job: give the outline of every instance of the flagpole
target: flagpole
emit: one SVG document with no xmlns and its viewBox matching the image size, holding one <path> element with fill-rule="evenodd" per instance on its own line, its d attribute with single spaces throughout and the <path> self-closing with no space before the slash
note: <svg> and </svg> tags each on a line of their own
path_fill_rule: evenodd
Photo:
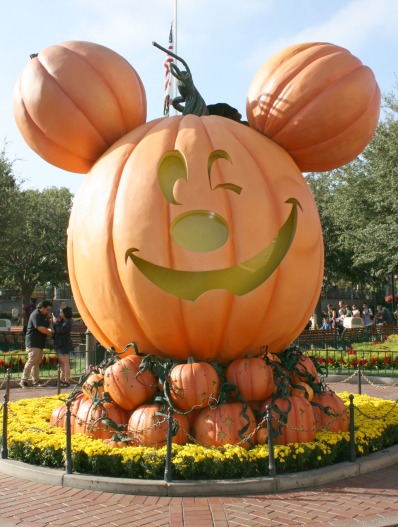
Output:
<svg viewBox="0 0 398 527">
<path fill-rule="evenodd" d="M 177 39 L 177 0 L 174 0 L 174 14 L 173 21 L 174 29 L 173 27 L 174 43 L 175 43 L 174 50 L 175 54 L 178 54 Z"/>
<path fill-rule="evenodd" d="M 173 27 L 174 53 L 178 55 L 177 38 L 177 0 L 174 0 L 174 6 Z M 176 80 L 173 75 L 172 79 L 171 92 L 171 96 L 173 100 L 176 95 L 177 95 L 176 82 Z M 178 111 L 174 108 L 173 115 L 177 115 Z"/>
</svg>

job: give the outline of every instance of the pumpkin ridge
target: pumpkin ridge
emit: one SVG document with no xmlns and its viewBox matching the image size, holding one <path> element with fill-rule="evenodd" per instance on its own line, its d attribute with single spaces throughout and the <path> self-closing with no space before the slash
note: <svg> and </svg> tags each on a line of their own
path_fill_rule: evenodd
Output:
<svg viewBox="0 0 398 527">
<path fill-rule="evenodd" d="M 354 135 L 355 129 L 359 126 L 362 121 L 366 121 L 367 113 L 364 113 L 338 134 L 326 140 L 310 146 L 293 150 L 289 150 L 289 154 L 294 158 L 299 157 L 299 161 L 296 161 L 299 166 L 304 172 L 314 170 L 314 168 L 307 168 L 306 161 L 308 158 L 310 163 L 314 154 L 311 150 L 317 149 L 322 146 L 323 147 L 329 143 L 333 143 L 339 138 L 343 141 L 343 137 L 351 137 Z M 317 164 L 316 171 L 324 171 L 331 170 L 336 167 L 330 163 L 323 164 Z M 380 90 L 377 88 L 367 108 L 367 112 L 372 110 L 372 102 L 376 99 L 378 100 L 380 96 Z M 353 160 L 352 155 L 345 155 L 341 160 L 339 167 L 344 165 Z M 359 147 L 356 155 L 359 155 L 363 148 Z M 379 113 L 374 121 L 377 123 Z M 369 142 L 373 135 L 373 131 L 369 139 Z"/>
<path fill-rule="evenodd" d="M 69 150 L 63 145 L 54 141 L 54 140 L 49 138 L 44 132 L 42 128 L 36 123 L 29 112 L 21 96 L 20 104 L 24 110 L 24 115 L 25 119 L 31 123 L 32 128 L 35 127 L 35 135 L 42 137 L 45 143 L 49 145 L 54 145 L 57 149 L 62 151 L 70 155 L 73 160 L 81 162 L 81 160 L 86 161 L 90 167 L 91 163 L 96 160 L 86 158 L 81 155 L 77 156 L 70 150 Z M 36 149 L 32 146 L 32 150 L 36 151 Z"/>
<path fill-rule="evenodd" d="M 189 349 L 193 349 L 190 337 L 187 328 L 186 318 L 184 310 L 183 301 L 181 298 L 176 298 L 177 303 L 180 316 L 181 317 L 177 317 L 180 322 L 179 327 L 179 334 L 180 340 L 184 341 L 186 347 L 187 345 Z M 175 258 L 173 254 L 172 243 L 171 236 L 169 236 L 165 243 L 165 247 L 167 247 L 167 251 L 169 259 L 169 267 L 175 267 Z M 177 116 L 178 120 L 173 142 L 173 149 L 176 150 L 176 140 L 181 130 L 183 122 L 183 116 Z M 171 213 L 170 209 L 172 205 L 165 200 L 165 204 L 166 216 L 167 225 L 171 226 Z M 189 181 L 189 172 L 187 175 Z M 188 172 L 188 166 L 187 169 Z"/>
<path fill-rule="evenodd" d="M 341 52 L 342 47 L 337 50 L 323 47 L 318 47 L 314 54 L 309 56 L 304 62 L 298 62 L 290 73 L 283 80 L 279 78 L 280 85 L 278 85 L 278 89 L 273 92 L 272 96 L 267 104 L 268 108 L 272 108 L 280 95 L 296 75 L 298 70 L 302 71 L 307 67 L 312 65 L 315 61 L 340 52 Z M 297 61 L 299 56 L 312 48 L 315 48 L 320 45 L 329 46 L 329 43 L 321 43 L 315 42 L 298 49 L 296 48 L 294 53 L 286 57 L 276 68 L 277 70 L 284 64 L 290 61 Z M 265 135 L 263 131 L 266 127 L 269 117 L 271 117 L 270 112 L 267 112 L 268 114 L 261 128 L 256 128 L 256 130 Z M 268 80 L 266 77 L 261 85 L 262 89 L 256 92 L 263 92 L 264 84 L 267 84 Z M 274 77 L 275 73 L 272 73 L 272 77 Z"/>
<path fill-rule="evenodd" d="M 120 300 L 121 296 L 123 296 L 125 300 L 125 305 L 128 305 L 130 310 L 130 317 L 132 314 L 141 333 L 140 338 L 143 336 L 155 347 L 152 341 L 143 329 L 139 319 L 136 315 L 136 313 L 123 287 L 121 287 L 122 280 L 120 275 L 115 252 L 114 241 L 112 235 L 111 240 L 112 247 L 109 253 L 113 261 L 113 264 L 117 274 L 119 287 L 118 286 L 119 291 L 117 295 L 114 295 Z M 112 191 L 114 198 L 113 202 L 116 202 L 119 194 L 120 182 L 123 176 L 125 165 L 134 151 L 141 138 L 133 144 L 130 144 L 128 151 L 128 155 L 126 155 L 124 162 L 120 166 L 119 176 L 116 182 L 116 177 Z M 114 233 L 114 226 L 115 208 L 112 208 L 109 219 L 109 232 Z M 152 131 L 160 122 L 154 122 L 153 126 L 149 129 Z M 136 338 L 134 335 L 134 341 Z M 144 135 L 146 135 L 146 130 Z"/>
<path fill-rule="evenodd" d="M 327 98 L 329 93 L 335 90 L 338 84 L 345 81 L 351 76 L 355 74 L 362 69 L 363 71 L 370 70 L 365 66 L 361 65 L 353 70 L 341 77 L 337 78 L 326 86 L 321 88 L 313 97 L 300 106 L 297 103 L 297 110 L 293 116 L 283 124 L 275 134 L 273 134 L 272 139 L 286 149 L 289 153 L 295 151 L 287 146 L 284 146 L 283 140 L 278 137 L 283 134 L 286 128 L 297 119 L 297 114 L 304 110 L 309 106 L 313 105 L 315 101 L 319 100 L 325 97 Z M 377 86 L 375 83 L 373 91 L 369 96 L 366 105 L 362 108 L 357 109 L 357 116 L 353 121 L 351 118 L 351 124 L 348 125 L 343 122 L 340 126 L 340 130 L 338 134 L 336 134 L 335 130 L 330 130 L 331 136 L 327 139 L 314 143 L 314 146 L 321 145 L 327 141 L 336 137 L 346 130 L 350 126 L 359 120 L 363 118 L 364 113 L 368 111 L 371 106 L 375 95 L 379 91 Z"/>
<path fill-rule="evenodd" d="M 105 152 L 111 145 L 102 135 L 86 114 L 85 109 L 77 105 L 75 101 L 69 97 L 68 93 L 64 89 L 59 83 L 55 77 L 51 74 L 43 63 L 39 59 L 40 55 L 37 57 L 38 63 L 48 77 L 48 80 L 54 84 L 57 88 L 70 102 L 84 117 L 97 137 L 100 138 L 105 146 L 103 151 Z M 62 147 L 67 151 L 69 150 Z M 67 47 L 63 49 L 68 49 Z M 93 160 L 96 161 L 96 159 Z"/>
<path fill-rule="evenodd" d="M 323 85 L 316 86 L 319 89 L 310 96 L 307 101 L 305 97 L 303 97 L 295 101 L 295 111 L 294 113 L 286 124 L 283 119 L 280 126 L 274 125 L 270 138 L 278 142 L 276 138 L 283 130 L 290 121 L 296 119 L 296 115 L 308 105 L 314 101 L 320 95 L 331 88 L 336 84 L 344 79 L 359 69 L 364 68 L 363 64 L 358 61 L 355 67 L 353 65 L 350 70 L 345 72 L 342 72 L 340 76 L 333 79 L 334 80 L 325 79 Z M 337 57 L 341 54 L 341 50 L 330 49 L 328 53 L 321 54 L 321 50 L 319 50 L 319 56 L 310 56 L 303 64 L 299 64 L 290 75 L 285 82 L 276 93 L 272 100 L 272 106 L 270 103 L 269 108 L 272 108 L 274 103 L 284 91 L 286 87 L 295 79 L 295 82 L 299 82 L 299 80 L 308 69 L 317 69 L 319 61 L 329 59 L 334 56 Z M 266 126 L 269 118 L 273 117 L 271 112 L 269 112 L 264 129 Z M 327 67 L 326 63 L 323 68 Z"/>
<path fill-rule="evenodd" d="M 58 46 L 74 54 L 76 59 L 80 60 L 86 64 L 92 71 L 94 71 L 99 80 L 102 85 L 106 86 L 110 93 L 112 97 L 117 103 L 117 107 L 119 111 L 119 120 L 123 125 L 126 133 L 128 133 L 130 130 L 124 117 L 124 113 L 122 111 L 122 106 L 116 92 L 114 91 L 112 87 L 102 76 L 101 71 L 96 68 L 93 63 L 88 60 L 87 57 L 79 54 L 74 50 L 66 46 L 59 45 Z M 105 143 L 108 144 L 108 148 L 112 145 L 103 138 Z M 133 69 L 126 59 L 121 58 Z M 142 83 L 140 83 L 140 87 L 143 87 Z M 80 112 L 82 110 L 79 108 Z M 91 123 L 89 119 L 87 120 Z"/>
<path fill-rule="evenodd" d="M 121 286 L 120 275 L 118 270 L 117 275 L 119 280 L 115 283 L 118 291 L 115 295 L 119 300 L 123 297 L 123 304 L 128 310 L 129 318 L 134 317 L 137 326 L 141 333 L 140 338 L 144 337 L 148 341 L 154 346 L 152 341 L 147 334 L 143 331 L 142 326 L 139 321 L 138 317 L 135 317 L 135 312 L 124 290 Z M 159 123 L 159 121 L 153 121 L 145 125 L 145 130 L 142 130 L 135 142 L 125 149 L 129 152 L 125 159 L 123 165 L 119 167 L 119 175 L 116 189 L 114 184 L 112 188 L 112 193 L 119 191 L 120 181 L 123 175 L 123 170 L 127 161 L 130 157 L 136 146 L 136 145 L 147 132 L 154 129 Z M 88 316 L 84 317 L 90 330 L 95 336 L 103 333 L 95 321 L 95 316 L 87 309 L 81 295 L 79 299 L 76 298 L 79 312 L 85 312 Z M 86 194 L 84 184 L 79 191 L 77 199 L 71 215 L 70 226 L 72 219 L 77 212 L 77 205 L 80 204 L 85 208 L 85 202 L 84 197 Z M 118 269 L 115 255 L 114 246 L 112 242 L 112 249 L 111 254 L 114 268 Z M 108 220 L 108 232 L 113 229 L 114 217 L 114 208 L 112 211 L 112 221 Z M 69 270 L 70 278 L 76 288 L 77 282 L 75 279 L 75 273 Z M 109 346 L 113 346 L 118 349 L 114 342 L 110 342 L 110 339 L 106 338 L 103 343 L 107 342 Z M 71 242 L 71 250 L 68 249 L 68 262 L 69 260 L 69 252 L 74 256 L 75 252 Z M 91 172 L 85 178 L 95 177 Z M 69 235 L 68 240 L 72 237 Z M 71 227 L 68 232 L 71 232 Z M 79 303 L 82 299 L 82 304 Z M 97 339 L 101 342 L 101 339 Z M 135 336 L 137 340 L 139 339 Z"/>
<path fill-rule="evenodd" d="M 74 262 L 73 239 L 68 235 L 67 248 L 67 255 L 69 275 L 75 301 L 79 307 L 79 312 L 82 316 L 90 330 L 105 347 L 111 347 L 112 343 L 102 331 L 100 327 L 92 316 L 90 312 L 86 307 L 81 294 L 78 282 L 75 278 L 74 267 Z M 71 214 L 69 225 L 71 223 L 73 214 Z M 96 331 L 92 331 L 94 327 Z"/>
<path fill-rule="evenodd" d="M 219 325 L 220 329 L 218 333 L 217 344 L 218 349 L 223 348 L 224 334 L 222 328 L 226 327 L 234 305 L 235 295 L 227 295 L 227 299 L 224 303 L 223 316 L 223 321 Z M 209 122 L 211 127 L 213 121 L 223 126 L 225 118 L 216 116 L 213 118 L 204 115 L 205 119 L 201 119 L 201 122 L 208 140 L 214 151 L 216 147 L 212 139 L 211 130 L 207 125 Z M 228 218 L 226 218 L 228 225 L 232 225 L 231 202 L 226 191 L 224 200 L 225 208 L 228 213 Z M 232 265 L 237 261 L 236 254 L 236 244 L 233 237 L 230 236 L 230 240 L 228 244 L 232 258 Z M 230 127 L 224 127 L 224 133 L 230 133 Z M 223 171 L 222 168 L 218 168 L 222 176 Z M 232 133 L 231 135 L 236 139 L 236 138 Z M 212 329 L 214 335 L 214 326 Z"/>
<path fill-rule="evenodd" d="M 265 167 L 259 160 L 261 154 L 256 147 L 253 147 L 253 142 L 243 142 L 239 141 L 239 134 L 234 133 L 230 130 L 231 134 L 233 134 L 235 138 L 254 161 L 257 166 L 259 171 L 263 176 L 261 179 L 265 187 L 269 193 L 271 202 L 275 202 L 274 185 L 270 180 L 268 172 L 268 165 Z M 271 292 L 268 296 L 269 300 L 267 304 L 264 301 L 263 308 L 264 308 L 263 315 L 259 321 L 257 328 L 263 327 L 266 327 L 265 321 L 268 316 L 269 307 L 273 308 L 271 300 L 279 286 L 279 279 L 276 279 Z M 246 343 L 245 350 L 252 350 L 252 343 L 256 338 L 257 331 L 252 331 L 253 338 Z M 274 271 L 275 276 L 280 275 L 280 266 Z M 278 216 L 278 223 L 282 224 L 282 217 L 280 213 Z M 260 133 L 263 138 L 263 134 L 253 129 L 253 133 Z M 238 357 L 232 357 L 231 360 L 232 360 Z M 272 142 L 272 139 L 266 138 Z M 277 148 L 281 148 L 278 144 Z M 237 128 L 236 131 L 241 130 Z"/>
</svg>

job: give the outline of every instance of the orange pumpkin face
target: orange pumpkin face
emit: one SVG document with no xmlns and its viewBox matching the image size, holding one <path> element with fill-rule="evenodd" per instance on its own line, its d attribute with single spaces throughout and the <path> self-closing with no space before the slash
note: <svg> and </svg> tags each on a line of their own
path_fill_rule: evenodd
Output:
<svg viewBox="0 0 398 527">
<path fill-rule="evenodd" d="M 263 65 L 254 78 L 248 92 L 246 108 L 250 126 L 271 138 L 286 149 L 303 171 L 324 171 L 339 167 L 355 159 L 370 141 L 377 126 L 380 108 L 380 91 L 376 82 L 373 72 L 347 50 L 333 44 L 316 42 L 291 46 L 278 53 Z"/>
<path fill-rule="evenodd" d="M 198 361 L 217 360 L 222 363 L 257 352 L 265 344 L 270 352 L 279 352 L 292 342 L 310 316 L 317 301 L 323 274 L 323 249 L 321 229 L 315 203 L 303 176 L 289 155 L 273 142 L 247 127 L 222 117 L 189 115 L 153 121 L 124 136 L 96 164 L 87 176 L 75 200 L 68 232 L 68 260 L 69 274 L 79 311 L 92 332 L 104 346 L 112 346 L 120 352 L 128 342 L 135 341 L 140 351 L 182 360 L 192 356 Z"/>
<path fill-rule="evenodd" d="M 117 53 L 103 46 L 88 42 L 72 41 L 59 44 L 45 49 L 30 61 L 18 80 L 14 92 L 14 114 L 17 125 L 25 140 L 32 149 L 49 163 L 68 171 L 86 173 L 97 159 L 118 139 L 131 130 L 146 121 L 146 98 L 145 91 L 139 76 L 129 63 Z"/>
</svg>

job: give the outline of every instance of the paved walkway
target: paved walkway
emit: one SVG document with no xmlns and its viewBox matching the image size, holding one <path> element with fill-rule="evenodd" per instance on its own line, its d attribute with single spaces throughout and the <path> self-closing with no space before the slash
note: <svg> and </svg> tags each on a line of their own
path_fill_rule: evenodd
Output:
<svg viewBox="0 0 398 527">
<path fill-rule="evenodd" d="M 40 484 L 0 474 L 0 527 L 18 526 L 23 527 L 45 527 L 49 526 L 80 527 L 109 526 L 116 527 L 129 526 L 152 527 L 156 526 L 173 527 L 265 527 L 294 526 L 317 527 L 336 526 L 398 526 L 398 464 L 388 468 L 323 486 L 283 492 L 277 494 L 234 497 L 186 498 L 154 497 L 114 494 Z M 363 382 L 362 393 L 386 399 L 398 399 L 398 386 L 380 389 Z M 11 389 L 10 400 L 16 400 L 27 397 L 55 394 L 56 390 L 50 387 L 30 390 Z M 356 394 L 358 386 L 345 384 L 331 385 L 337 391 L 347 391 Z M 3 401 L 3 393 L 0 389 L 0 396 Z"/>
</svg>

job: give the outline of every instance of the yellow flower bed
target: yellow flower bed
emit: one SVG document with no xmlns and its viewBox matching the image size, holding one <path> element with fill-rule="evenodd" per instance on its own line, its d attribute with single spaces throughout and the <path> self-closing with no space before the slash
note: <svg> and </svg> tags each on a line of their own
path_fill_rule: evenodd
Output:
<svg viewBox="0 0 398 527">
<path fill-rule="evenodd" d="M 55 396 L 21 400 L 9 403 L 8 440 L 9 457 L 33 464 L 63 468 L 65 463 L 65 429 L 50 426 L 49 421 L 53 409 L 67 399 L 66 395 Z M 208 448 L 192 443 L 181 446 L 173 445 L 172 467 L 173 479 L 228 478 L 268 475 L 268 445 L 259 445 L 247 451 L 237 445 L 217 448 Z M 72 435 L 72 455 L 73 469 L 78 472 L 125 477 L 152 479 L 163 479 L 166 448 L 157 449 L 141 447 L 111 448 L 100 440 L 94 440 L 82 434 Z M 363 395 L 355 395 L 355 439 L 357 456 L 364 455 L 398 443 L 398 405 L 393 401 L 388 401 Z M 319 431 L 314 442 L 302 444 L 274 445 L 274 451 L 277 473 L 297 471 L 317 468 L 349 459 L 349 433 L 334 433 Z M 345 392 L 339 395 L 348 407 L 349 394 Z"/>
</svg>

